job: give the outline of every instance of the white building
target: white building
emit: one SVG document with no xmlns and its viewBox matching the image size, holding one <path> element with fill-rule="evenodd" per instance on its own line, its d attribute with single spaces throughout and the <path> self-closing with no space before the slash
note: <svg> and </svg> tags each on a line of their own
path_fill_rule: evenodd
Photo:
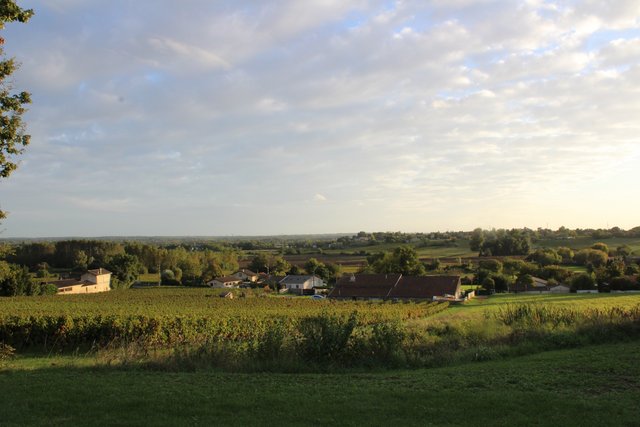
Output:
<svg viewBox="0 0 640 427">
<path fill-rule="evenodd" d="M 310 275 L 287 275 L 279 283 L 280 286 L 286 288 L 291 293 L 302 295 L 311 295 L 315 293 L 314 288 L 325 286 L 325 283 L 319 277 Z"/>
</svg>

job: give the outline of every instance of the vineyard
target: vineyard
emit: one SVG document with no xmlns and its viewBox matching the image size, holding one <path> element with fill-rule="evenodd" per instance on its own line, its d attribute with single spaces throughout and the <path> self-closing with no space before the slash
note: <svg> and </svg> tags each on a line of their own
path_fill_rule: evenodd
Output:
<svg viewBox="0 0 640 427">
<path fill-rule="evenodd" d="M 17 348 L 44 348 L 67 349 L 85 346 L 104 347 L 133 342 L 152 348 L 208 342 L 247 343 L 259 341 L 277 329 L 285 336 L 294 335 L 300 323 L 310 318 L 345 319 L 355 315 L 357 327 L 362 328 L 381 323 L 423 318 L 446 309 L 447 304 L 420 303 L 341 302 L 300 298 L 269 297 L 247 291 L 246 295 L 232 300 L 218 297 L 219 292 L 208 289 L 159 288 L 155 289 L 131 290 L 85 295 L 0 298 L 0 341 Z"/>
<path fill-rule="evenodd" d="M 125 290 L 83 295 L 0 298 L 0 348 L 7 354 L 24 352 L 80 352 L 84 354 L 111 354 L 108 363 L 142 364 L 180 370 L 200 366 L 236 370 L 321 370 L 332 367 L 415 367 L 440 366 L 458 362 L 509 357 L 518 354 L 637 338 L 640 334 L 640 296 L 636 294 L 562 295 L 502 295 L 473 300 L 463 305 L 450 308 L 447 303 L 423 302 L 339 301 L 270 295 L 258 290 L 236 290 L 235 299 L 220 298 L 220 290 L 197 288 L 166 288 Z"/>
</svg>

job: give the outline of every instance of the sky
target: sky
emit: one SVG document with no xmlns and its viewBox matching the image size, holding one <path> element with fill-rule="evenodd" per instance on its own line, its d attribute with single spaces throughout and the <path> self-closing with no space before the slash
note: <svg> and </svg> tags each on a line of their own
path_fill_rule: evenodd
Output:
<svg viewBox="0 0 640 427">
<path fill-rule="evenodd" d="M 10 213 L 0 226 L 2 237 L 157 235 L 256 235 L 334 233 L 365 231 L 435 231 L 517 227 L 630 228 L 640 225 L 640 5 L 637 0 L 527 0 L 458 0 L 384 1 L 370 0 L 174 1 L 18 0 L 19 5 L 37 12 L 28 24 L 10 23 L 2 32 L 6 53 L 22 63 L 12 80 L 15 90 L 28 90 L 34 100 L 24 118 L 33 140 L 19 159 L 19 169 L 0 183 L 0 209 Z"/>
</svg>

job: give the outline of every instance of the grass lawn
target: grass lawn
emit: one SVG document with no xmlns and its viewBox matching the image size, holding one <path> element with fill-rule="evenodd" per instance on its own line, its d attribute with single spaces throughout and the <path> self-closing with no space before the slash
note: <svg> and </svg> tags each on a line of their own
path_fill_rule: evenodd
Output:
<svg viewBox="0 0 640 427">
<path fill-rule="evenodd" d="M 55 356 L 50 358 L 22 356 L 6 363 L 0 374 L 0 390 L 6 391 L 0 401 L 1 426 L 44 425 L 394 425 L 480 425 L 503 426 L 530 425 L 568 426 L 637 425 L 640 419 L 640 341 L 623 343 L 551 352 L 506 360 L 483 362 L 434 369 L 326 374 L 238 374 L 209 371 L 185 372 L 165 372 L 92 366 L 91 359 Z"/>
<path fill-rule="evenodd" d="M 143 282 L 154 283 L 158 283 L 160 278 L 160 274 L 158 273 L 148 273 L 144 274 L 140 274 L 138 278 L 138 281 Z"/>
<path fill-rule="evenodd" d="M 589 237 L 578 237 L 569 240 L 563 239 L 542 239 L 538 241 L 533 245 L 534 249 L 541 247 L 548 247 L 555 248 L 564 246 L 574 249 L 578 249 L 591 247 L 594 244 L 600 242 L 607 244 L 610 250 L 614 250 L 620 246 L 627 245 L 635 252 L 640 253 L 640 238 L 615 237 L 603 239 L 596 239 Z"/>
</svg>

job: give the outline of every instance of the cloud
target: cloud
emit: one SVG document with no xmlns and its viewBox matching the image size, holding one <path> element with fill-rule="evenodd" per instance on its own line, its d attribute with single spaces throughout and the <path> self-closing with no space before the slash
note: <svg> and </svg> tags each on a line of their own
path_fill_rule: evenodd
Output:
<svg viewBox="0 0 640 427">
<path fill-rule="evenodd" d="M 202 48 L 194 45 L 180 42 L 171 38 L 153 37 L 148 40 L 150 46 L 161 54 L 171 57 L 170 62 L 194 62 L 202 64 L 204 67 L 213 69 L 222 68 L 227 69 L 231 67 L 229 63 L 214 52 Z"/>
<path fill-rule="evenodd" d="M 56 213 L 56 230 L 71 235 L 78 224 L 99 234 L 124 234 L 118 215 L 127 215 L 130 233 L 229 234 L 312 232 L 310 223 L 319 230 L 474 228 L 478 226 L 539 226 L 538 218 L 556 215 L 566 226 L 587 192 L 593 199 L 609 197 L 606 186 L 627 189 L 640 175 L 625 162 L 640 156 L 640 95 L 638 4 L 633 1 L 597 2 L 466 0 L 425 2 L 341 1 L 208 2 L 200 0 L 183 4 L 178 12 L 171 2 L 74 2 L 34 4 L 38 14 L 29 24 L 6 27 L 7 52 L 23 63 L 13 83 L 32 92 L 34 101 L 26 117 L 33 139 L 17 172 L 2 184 L 3 207 L 13 212 L 7 223 L 7 236 L 47 229 L 31 200 L 43 200 Z M 591 226 L 611 214 L 620 226 L 634 226 L 631 214 L 613 213 L 598 203 L 575 217 Z M 165 227 L 177 218 L 182 225 L 169 231 Z M 630 200 L 629 213 L 640 202 Z M 616 179 L 624 166 L 625 180 Z M 306 220 L 291 218 L 294 211 Z M 84 220 L 77 212 L 90 212 Z"/>
</svg>

